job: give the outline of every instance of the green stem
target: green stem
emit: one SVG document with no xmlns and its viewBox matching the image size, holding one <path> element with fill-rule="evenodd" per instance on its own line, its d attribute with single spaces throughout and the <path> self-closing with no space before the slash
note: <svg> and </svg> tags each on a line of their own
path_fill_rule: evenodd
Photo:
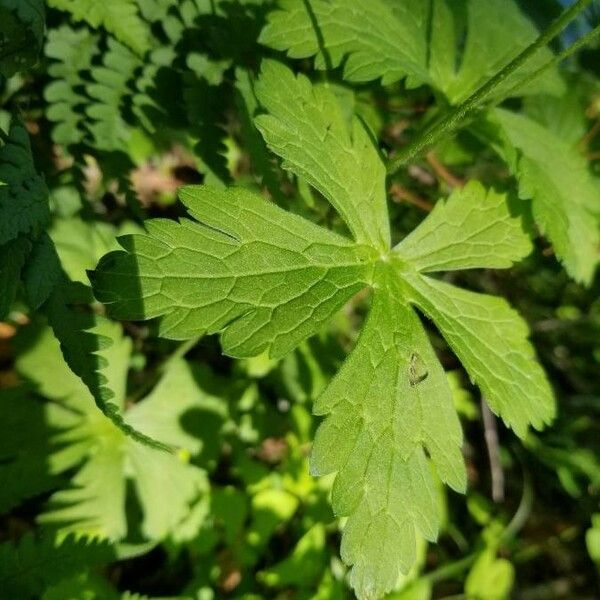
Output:
<svg viewBox="0 0 600 600">
<path fill-rule="evenodd" d="M 524 64 L 539 50 L 545 46 L 551 41 L 590 4 L 592 0 L 579 0 L 566 10 L 532 43 L 495 75 L 486 82 L 461 104 L 452 110 L 441 120 L 429 128 L 409 144 L 389 163 L 387 171 L 391 175 L 457 128 L 471 113 L 478 109 L 509 76 Z"/>
<path fill-rule="evenodd" d="M 433 584 L 460 576 L 473 564 L 478 557 L 480 553 L 474 552 L 459 560 L 443 566 L 422 576 L 421 579 L 424 579 Z"/>
<path fill-rule="evenodd" d="M 523 491 L 521 499 L 518 508 L 510 522 L 499 537 L 497 544 L 499 546 L 509 541 L 515 537 L 525 524 L 531 512 L 533 501 L 533 490 L 530 478 L 527 472 L 524 472 Z M 480 551 L 475 551 L 463 558 L 441 567 L 422 576 L 422 578 L 433 584 L 442 581 L 460 576 L 465 571 L 473 564 L 480 555 Z"/>
<path fill-rule="evenodd" d="M 583 47 L 589 44 L 600 32 L 600 25 L 599 25 L 585 35 L 579 38 L 577 41 L 557 55 L 550 61 L 534 72 L 528 75 L 518 82 L 503 95 L 503 100 L 513 95 L 516 90 L 532 82 L 549 69 L 555 66 L 575 53 Z"/>
<path fill-rule="evenodd" d="M 527 471 L 523 471 L 523 490 L 521 499 L 518 507 L 513 517 L 501 535 L 499 544 L 505 543 L 516 537 L 516 536 L 526 523 L 531 513 L 534 498 L 533 489 L 530 477 Z"/>
</svg>

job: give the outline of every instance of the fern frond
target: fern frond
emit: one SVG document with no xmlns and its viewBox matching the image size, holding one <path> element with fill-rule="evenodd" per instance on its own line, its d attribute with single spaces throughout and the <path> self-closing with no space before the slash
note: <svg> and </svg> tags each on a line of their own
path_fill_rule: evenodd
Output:
<svg viewBox="0 0 600 600">
<path fill-rule="evenodd" d="M 108 37 L 106 50 L 102 55 L 102 65 L 93 64 L 99 52 L 98 38 L 85 29 L 75 30 L 65 26 L 50 32 L 45 54 L 56 61 L 48 69 L 54 80 L 45 88 L 45 98 L 50 104 L 47 114 L 49 120 L 56 123 L 52 135 L 54 142 L 68 146 L 84 142 L 95 149 L 108 152 L 125 150 L 129 137 L 129 127 L 123 116 L 130 102 L 133 90 L 128 87 L 137 70 L 142 68 L 142 62 L 131 50 L 113 38 Z"/>
<path fill-rule="evenodd" d="M 77 311 L 74 307 L 78 300 L 85 300 L 78 296 L 79 287 L 67 284 L 55 288 L 44 308 L 50 325 L 60 343 L 63 355 L 70 368 L 85 384 L 91 393 L 98 408 L 119 430 L 132 439 L 146 446 L 171 453 L 176 452 L 174 448 L 143 434 L 126 423 L 118 406 L 112 401 L 115 396 L 114 392 L 110 387 L 104 371 L 109 364 L 101 352 L 112 345 L 112 340 L 97 332 L 98 318 L 88 312 Z"/>
<path fill-rule="evenodd" d="M 44 181 L 37 171 L 33 162 L 28 134 L 23 124 L 15 118 L 0 150 L 0 179 L 4 184 L 0 188 L 0 289 L 2 296 L 0 303 L 0 316 L 8 311 L 21 279 L 24 283 L 26 299 L 34 310 L 42 308 L 61 343 L 66 363 L 84 382 L 91 392 L 98 407 L 126 435 L 146 445 L 163 450 L 172 450 L 169 446 L 159 443 L 136 431 L 124 422 L 119 410 L 110 401 L 113 395 L 102 372 L 107 363 L 97 354 L 108 342 L 92 331 L 95 324 L 92 314 L 73 310 L 71 299 L 72 284 L 65 276 L 53 243 L 44 230 L 49 221 L 48 191 Z M 89 294 L 85 302 L 92 301 Z"/>
<path fill-rule="evenodd" d="M 85 109 L 85 114 L 89 117 L 87 126 L 93 139 L 93 144 L 98 150 L 109 151 L 117 151 L 125 149 L 130 134 L 128 126 L 122 116 L 123 106 L 131 94 L 127 84 L 133 77 L 135 72 L 142 64 L 138 57 L 125 46 L 114 39 L 109 38 L 107 51 L 103 55 L 102 66 L 94 67 L 91 71 L 92 83 L 86 85 L 86 92 L 91 100 Z"/>
<path fill-rule="evenodd" d="M 177 6 L 177 0 L 137 0 L 137 2 L 141 16 L 147 21 L 153 23 L 162 22 L 166 19 L 171 8 Z"/>
<path fill-rule="evenodd" d="M 85 21 L 94 29 L 102 27 L 112 34 L 120 41 L 141 56 L 150 48 L 150 33 L 147 25 L 139 14 L 135 0 L 104 0 L 100 2 L 96 0 L 49 0 L 48 4 L 52 7 L 69 12 L 75 21 Z"/>
<path fill-rule="evenodd" d="M 48 68 L 48 72 L 53 80 L 44 90 L 44 97 L 49 106 L 46 112 L 47 119 L 55 124 L 52 131 L 52 140 L 58 144 L 68 146 L 81 143 L 86 136 L 84 112 L 80 108 L 89 101 L 79 90 L 83 83 L 82 73 L 90 70 L 94 58 L 98 52 L 98 36 L 92 34 L 87 28 L 73 29 L 65 25 L 49 32 L 44 54 L 53 60 Z"/>
<path fill-rule="evenodd" d="M 2 136 L 5 142 L 0 148 L 0 179 L 5 185 L 0 186 L 0 246 L 16 238 L 21 234 L 37 236 L 48 225 L 50 216 L 47 200 L 48 190 L 42 177 L 37 173 L 33 161 L 29 137 L 23 123 L 15 118 L 12 122 L 7 136 Z"/>
<path fill-rule="evenodd" d="M 142 126 L 149 132 L 153 134 L 158 130 L 161 124 L 169 119 L 169 111 L 173 96 L 173 89 L 170 84 L 175 72 L 172 66 L 176 59 L 177 54 L 174 48 L 170 46 L 164 46 L 148 54 L 147 59 L 135 81 L 135 91 L 131 100 L 131 109 L 133 113 L 139 120 Z M 163 75 L 168 72 L 169 78 L 159 77 L 159 71 Z"/>
<path fill-rule="evenodd" d="M 4 514 L 27 499 L 50 490 L 57 482 L 47 463 L 47 458 L 50 453 L 52 434 L 58 428 L 50 427 L 45 421 L 43 404 L 34 397 L 28 385 L 0 390 L 0 420 L 3 424 L 3 433 L 0 445 L 0 479 L 3 483 L 0 487 L 0 514 Z"/>
<path fill-rule="evenodd" d="M 110 562 L 114 557 L 110 545 L 105 542 L 71 536 L 60 542 L 49 536 L 38 539 L 26 534 L 17 544 L 5 543 L 0 545 L 0 589 L 4 598 L 21 599 L 38 597 L 48 585 L 59 582 L 69 576 L 77 573 L 84 567 Z"/>
<path fill-rule="evenodd" d="M 193 150 L 203 163 L 207 178 L 207 182 L 228 182 L 231 178 L 227 167 L 225 139 L 226 133 L 223 125 L 225 118 L 223 114 L 223 107 L 217 87 L 209 85 L 204 79 L 200 79 L 189 72 L 184 92 L 184 97 L 189 120 L 192 128 L 191 132 L 198 140 Z"/>
<path fill-rule="evenodd" d="M 7 136 L 0 131 L 4 144 L 0 148 L 0 189 L 0 320 L 6 317 L 15 298 L 25 264 L 32 249 L 31 239 L 39 234 L 49 222 L 49 210 L 47 200 L 48 191 L 44 182 L 35 169 L 28 135 L 23 124 L 19 120 L 13 119 Z"/>
</svg>

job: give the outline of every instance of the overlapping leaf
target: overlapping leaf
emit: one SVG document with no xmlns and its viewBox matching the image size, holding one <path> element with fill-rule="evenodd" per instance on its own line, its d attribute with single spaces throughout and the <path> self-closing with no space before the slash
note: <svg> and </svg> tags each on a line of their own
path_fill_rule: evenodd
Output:
<svg viewBox="0 0 600 600">
<path fill-rule="evenodd" d="M 346 121 L 332 91 L 267 60 L 257 86 L 258 98 L 267 113 L 256 120 L 268 146 L 283 159 L 284 167 L 309 181 L 340 213 L 353 237 L 353 241 L 317 226 L 243 190 L 218 190 L 208 187 L 185 188 L 180 195 L 194 220 L 147 222 L 148 234 L 121 239 L 124 251 L 106 255 L 92 275 L 96 293 L 116 318 L 141 319 L 161 317 L 161 331 L 168 337 L 183 338 L 220 331 L 225 353 L 243 358 L 268 350 L 271 356 L 280 357 L 324 324 L 345 301 L 364 286 L 372 289 L 371 309 L 354 351 L 314 407 L 317 413 L 327 417 L 317 433 L 311 460 L 314 474 L 337 473 L 332 497 L 335 513 L 349 517 L 343 535 L 342 556 L 352 567 L 351 580 L 360 598 L 377 598 L 392 588 L 415 559 L 417 535 L 435 540 L 440 520 L 430 465 L 442 480 L 458 491 L 465 488 L 465 471 L 460 451 L 462 436 L 446 379 L 413 304 L 434 320 L 472 377 L 490 399 L 491 406 L 521 436 L 530 424 L 539 428 L 553 416 L 553 396 L 541 368 L 534 361 L 525 323 L 501 300 L 462 291 L 421 274 L 437 270 L 510 266 L 532 248 L 519 216 L 513 213 L 504 195 L 488 192 L 474 182 L 439 206 L 410 237 L 391 250 L 384 191 L 385 169 L 362 123 Z"/>
<path fill-rule="evenodd" d="M 409 0 L 356 0 L 349 4 L 346 0 L 282 0 L 278 8 L 270 14 L 268 23 L 261 35 L 261 42 L 294 58 L 316 57 L 316 67 L 322 69 L 343 66 L 347 81 L 362 82 L 381 78 L 384 85 L 406 78 L 409 85 L 429 84 L 443 92 L 452 103 L 458 103 L 465 99 L 487 79 L 497 72 L 537 37 L 536 29 L 512 0 L 462 0 L 458 2 L 435 0 L 428 2 Z M 497 91 L 500 96 L 523 77 L 551 59 L 550 50 L 542 50 L 525 66 L 512 75 Z M 554 72 L 545 75 L 519 92 L 559 91 L 562 85 Z"/>
<path fill-rule="evenodd" d="M 517 2 L 510 0 L 464 0 L 457 2 L 446 0 L 432 0 L 429 45 L 430 50 L 428 67 L 432 84 L 446 95 L 451 103 L 458 104 L 504 67 L 525 48 L 535 40 L 539 34 L 536 28 L 521 10 Z M 550 70 L 531 83 L 521 88 L 513 89 L 517 83 L 553 59 L 551 51 L 546 48 L 538 52 L 524 65 L 511 74 L 494 92 L 500 99 L 507 93 L 519 95 L 542 93 L 560 93 L 564 87 L 556 71 Z"/>
<path fill-rule="evenodd" d="M 14 118 L 0 148 L 0 224 L 0 319 L 6 317 L 16 296 L 25 266 L 34 246 L 35 239 L 44 229 L 49 222 L 50 214 L 47 200 L 48 190 L 43 180 L 36 171 L 33 161 L 28 134 L 23 124 Z"/>
<path fill-rule="evenodd" d="M 291 58 L 303 58 L 316 56 L 316 67 L 321 69 L 337 67 L 344 62 L 344 76 L 351 81 L 368 81 L 381 78 L 384 84 L 391 83 L 407 76 L 417 83 L 422 83 L 427 79 L 426 60 L 426 45 L 424 35 L 425 20 L 417 18 L 421 10 L 414 11 L 408 2 L 389 3 L 383 0 L 358 0 L 350 4 L 342 0 L 319 0 L 308 2 L 292 0 L 283 0 L 275 11 L 270 14 L 268 23 L 261 35 L 262 43 L 279 50 L 285 50 Z"/>
<path fill-rule="evenodd" d="M 549 130 L 525 116 L 503 109 L 496 109 L 490 116 L 490 120 L 499 130 L 500 135 L 499 150 L 506 159 L 513 173 L 518 177 L 520 198 L 531 200 L 533 216 L 542 234 L 548 237 L 568 273 L 576 280 L 585 284 L 590 284 L 600 257 L 600 229 L 596 215 L 600 214 L 600 187 L 592 180 L 586 160 L 575 149 Z"/>
<path fill-rule="evenodd" d="M 150 46 L 150 32 L 148 26 L 141 18 L 138 12 L 137 3 L 133 0 L 105 0 L 101 2 L 94 0 L 49 0 L 49 5 L 55 8 L 68 11 L 76 21 L 87 21 L 93 28 L 103 27 L 123 43 L 139 54 L 143 54 Z"/>
<path fill-rule="evenodd" d="M 40 518 L 42 522 L 59 526 L 62 530 L 109 538 L 115 540 L 124 538 L 128 531 L 125 509 L 128 480 L 133 483 L 143 514 L 141 532 L 149 539 L 160 539 L 174 530 L 189 513 L 190 506 L 200 498 L 206 486 L 203 471 L 176 456 L 147 447 L 129 438 L 101 413 L 96 408 L 89 392 L 79 379 L 73 375 L 63 361 L 58 343 L 49 329 L 45 329 L 36 344 L 19 358 L 17 367 L 22 376 L 36 385 L 38 392 L 52 401 L 44 405 L 41 417 L 50 435 L 39 458 L 48 460 L 47 470 L 52 476 L 76 468 L 70 487 L 57 491 L 51 498 L 48 508 Z M 169 366 L 160 383 L 150 395 L 124 414 L 125 425 L 149 429 L 164 443 L 173 444 L 196 455 L 200 448 L 198 440 L 182 429 L 180 420 L 202 409 L 206 393 L 198 386 L 196 373 L 184 361 L 176 361 Z M 114 402 L 120 411 L 124 409 L 126 376 L 129 366 L 130 342 L 122 336 L 117 325 L 103 321 L 97 331 L 111 340 L 113 344 L 100 353 L 106 364 L 106 383 L 115 393 Z M 21 445 L 34 448 L 35 440 L 26 441 L 27 435 L 36 435 L 35 423 L 29 423 L 32 411 L 16 411 L 21 417 Z M 31 453 L 18 453 L 7 460 L 6 468 L 32 458 Z M 11 413 L 10 398 L 6 398 L 1 407 L 2 412 Z M 31 398 L 20 401 L 31 409 L 36 403 Z M 164 410 L 164 398 L 171 400 L 168 410 Z"/>
<path fill-rule="evenodd" d="M 282 356 L 319 328 L 355 293 L 363 287 L 368 279 L 374 251 L 309 223 L 242 189 L 228 190 L 206 187 L 189 187 L 182 191 L 181 198 L 196 221 L 184 219 L 177 223 L 165 219 L 146 222 L 150 235 L 125 237 L 119 240 L 127 252 L 111 253 L 104 257 L 91 277 L 97 297 L 106 304 L 114 317 L 142 319 L 162 316 L 161 334 L 176 339 L 184 339 L 203 334 L 223 331 L 223 348 L 228 354 L 239 357 L 254 356 L 268 349 L 272 356 Z"/>
<path fill-rule="evenodd" d="M 114 553 L 107 543 L 89 539 L 69 536 L 60 543 L 50 536 L 36 539 L 28 533 L 15 545 L 9 542 L 0 545 L 0 591 L 5 598 L 22 599 L 40 597 L 46 587 L 73 575 L 85 567 L 110 562 L 114 557 Z"/>
</svg>

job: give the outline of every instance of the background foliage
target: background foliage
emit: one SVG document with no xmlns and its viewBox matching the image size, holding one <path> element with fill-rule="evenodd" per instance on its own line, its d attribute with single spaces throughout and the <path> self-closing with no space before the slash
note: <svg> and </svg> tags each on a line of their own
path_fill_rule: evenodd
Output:
<svg viewBox="0 0 600 600">
<path fill-rule="evenodd" d="M 394 158 L 437 118 L 462 102 L 560 14 L 561 3 L 495 0 L 463 2 L 364 1 L 320 0 L 48 0 L 0 0 L 0 351 L 0 597 L 9 599 L 217 598 L 338 599 L 354 597 L 339 551 L 342 522 L 333 516 L 330 499 L 333 477 L 311 477 L 308 456 L 319 420 L 311 409 L 350 351 L 364 323 L 369 299 L 358 293 L 323 330 L 277 361 L 264 355 L 236 360 L 223 356 L 215 335 L 180 343 L 162 339 L 159 322 L 112 321 L 91 292 L 88 271 L 117 246 L 116 236 L 142 232 L 146 217 L 180 218 L 186 213 L 175 192 L 183 184 L 238 185 L 271 198 L 279 206 L 344 235 L 347 227 L 314 186 L 313 174 L 295 175 L 272 120 L 256 117 L 270 101 L 256 82 L 263 60 L 276 58 L 333 95 L 344 120 L 358 114 L 384 155 Z M 489 107 L 387 180 L 392 241 L 404 240 L 439 202 L 474 178 L 519 202 L 535 248 L 526 259 L 506 270 L 449 271 L 442 280 L 473 291 L 503 296 L 527 319 L 535 349 L 556 394 L 558 415 L 551 428 L 518 438 L 491 414 L 463 367 L 435 328 L 427 328 L 447 377 L 463 428 L 468 484 L 466 498 L 437 486 L 441 531 L 438 545 L 418 540 L 416 564 L 387 597 L 408 600 L 435 598 L 597 598 L 600 560 L 599 461 L 600 281 L 597 274 L 600 203 L 600 48 L 597 39 L 523 87 L 516 84 L 598 25 L 599 7 L 594 2 L 585 14 L 496 91 Z M 284 76 L 269 88 L 284 96 L 293 86 Z M 364 161 L 345 175 L 357 178 Z"/>
</svg>

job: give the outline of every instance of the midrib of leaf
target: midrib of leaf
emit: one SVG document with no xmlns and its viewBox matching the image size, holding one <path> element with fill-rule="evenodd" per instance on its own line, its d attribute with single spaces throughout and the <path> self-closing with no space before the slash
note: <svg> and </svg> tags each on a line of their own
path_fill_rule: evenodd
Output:
<svg viewBox="0 0 600 600">
<path fill-rule="evenodd" d="M 325 275 L 335 269 L 344 269 L 358 266 L 356 262 L 341 262 L 332 267 L 324 263 L 319 263 L 308 265 L 302 265 L 295 267 L 276 269 L 278 268 L 270 268 L 259 271 L 249 271 L 244 273 L 244 277 L 251 277 L 267 275 L 294 273 L 305 271 L 308 268 L 314 268 L 323 269 Z M 144 277 L 150 279 L 164 279 L 181 280 L 181 281 L 198 279 L 199 275 L 179 275 L 175 276 L 155 275 L 145 275 Z M 202 279 L 208 279 L 219 280 L 232 278 L 231 274 L 216 275 L 202 274 Z M 376 261 L 363 263 L 364 266 L 375 265 Z M 126 272 L 119 273 L 115 271 L 112 273 L 126 275 Z M 388 256 L 384 255 L 384 260 L 387 260 Z M 193 268 L 197 266 L 190 263 Z"/>
</svg>

